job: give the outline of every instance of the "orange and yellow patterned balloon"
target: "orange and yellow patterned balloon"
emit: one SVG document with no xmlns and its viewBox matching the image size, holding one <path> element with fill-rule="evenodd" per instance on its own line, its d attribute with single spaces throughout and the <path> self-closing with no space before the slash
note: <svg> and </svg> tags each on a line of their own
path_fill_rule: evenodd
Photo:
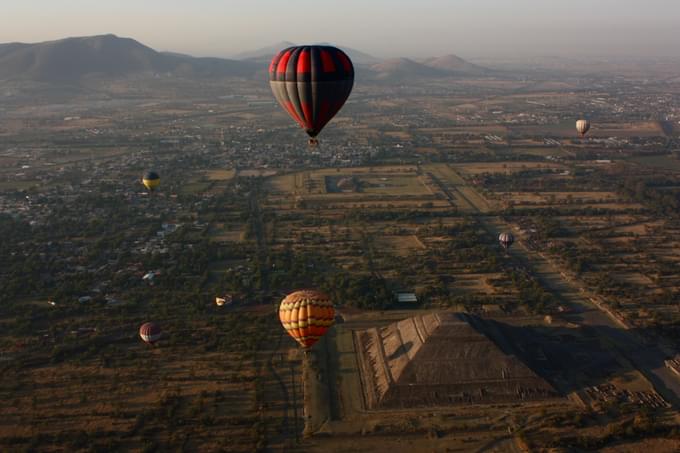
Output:
<svg viewBox="0 0 680 453">
<path fill-rule="evenodd" d="M 290 336 L 294 338 L 303 348 L 307 349 L 314 345 L 328 330 L 334 323 L 335 310 L 329 297 L 324 293 L 314 290 L 301 290 L 290 294 L 282 300 L 279 310 L 279 316 L 282 324 Z"/>
</svg>

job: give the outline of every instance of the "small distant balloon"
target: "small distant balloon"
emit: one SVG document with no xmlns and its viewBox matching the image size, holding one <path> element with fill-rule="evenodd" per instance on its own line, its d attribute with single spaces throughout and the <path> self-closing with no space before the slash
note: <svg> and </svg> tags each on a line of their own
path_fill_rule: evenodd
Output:
<svg viewBox="0 0 680 453">
<path fill-rule="evenodd" d="M 500 245 L 507 251 L 511 246 L 514 243 L 515 239 L 513 235 L 508 232 L 504 232 L 499 235 L 498 241 L 499 240 Z"/>
<path fill-rule="evenodd" d="M 156 323 L 152 322 L 147 322 L 140 327 L 139 334 L 142 340 L 147 343 L 152 344 L 156 343 L 160 338 L 162 333 L 160 327 Z"/>
<path fill-rule="evenodd" d="M 591 128 L 591 124 L 588 120 L 582 119 L 581 119 L 576 122 L 576 128 L 581 137 L 584 137 L 590 129 Z"/>
<path fill-rule="evenodd" d="M 142 182 L 146 188 L 150 191 L 154 191 L 158 187 L 160 183 L 160 178 L 158 174 L 154 171 L 147 171 L 142 178 Z"/>
<path fill-rule="evenodd" d="M 217 297 L 215 298 L 215 302 L 217 306 L 221 306 L 228 305 L 232 303 L 232 296 L 227 294 L 228 295 L 226 295 L 222 297 Z"/>
</svg>

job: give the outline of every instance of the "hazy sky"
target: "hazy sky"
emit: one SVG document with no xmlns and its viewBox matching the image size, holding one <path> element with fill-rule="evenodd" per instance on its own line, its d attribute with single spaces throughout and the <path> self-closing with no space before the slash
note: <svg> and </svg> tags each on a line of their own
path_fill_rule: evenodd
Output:
<svg viewBox="0 0 680 453">
<path fill-rule="evenodd" d="M 169 50 L 203 56 L 227 56 L 286 40 L 298 43 L 327 42 L 352 47 L 380 56 L 429 56 L 456 53 L 466 57 L 549 55 L 641 55 L 680 56 L 680 0 L 357 0 L 75 0 L 0 0 L 0 42 L 32 42 L 66 37 L 110 33 L 134 38 L 158 50 Z"/>
</svg>

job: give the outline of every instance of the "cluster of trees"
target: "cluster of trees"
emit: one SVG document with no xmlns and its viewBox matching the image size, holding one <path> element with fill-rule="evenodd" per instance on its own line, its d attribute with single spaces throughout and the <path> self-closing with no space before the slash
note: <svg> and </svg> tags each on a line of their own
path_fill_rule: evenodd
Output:
<svg viewBox="0 0 680 453">
<path fill-rule="evenodd" d="M 549 251 L 560 254 L 559 255 L 570 270 L 578 275 L 591 269 L 594 257 L 592 250 L 583 248 L 578 246 L 577 243 L 569 241 L 565 241 L 554 245 Z"/>
<path fill-rule="evenodd" d="M 535 226 L 538 232 L 539 238 L 544 240 L 552 238 L 564 236 L 567 232 L 562 226 L 558 217 L 550 216 L 537 216 L 532 219 Z"/>
<path fill-rule="evenodd" d="M 599 436 L 586 435 L 563 437 L 555 440 L 549 443 L 548 447 L 559 448 L 569 447 L 570 448 L 577 448 L 590 451 L 599 450 L 615 442 L 627 441 L 631 441 L 653 437 L 658 437 L 672 439 L 680 439 L 680 429 L 675 426 L 671 426 L 656 418 L 652 411 L 647 408 L 641 408 L 632 420 L 611 423 L 606 434 Z"/>
<path fill-rule="evenodd" d="M 514 286 L 519 292 L 519 303 L 527 308 L 531 313 L 538 314 L 545 313 L 554 300 L 553 296 L 549 293 L 533 278 L 525 272 L 510 271 L 508 275 Z"/>
<path fill-rule="evenodd" d="M 642 215 L 650 213 L 648 209 L 632 209 L 624 206 L 620 209 L 600 208 L 581 206 L 581 207 L 569 209 L 569 214 L 573 216 L 594 217 L 601 216 L 603 217 L 617 215 Z M 535 208 L 526 208 L 510 207 L 503 212 L 508 216 L 542 216 L 546 217 L 563 215 L 565 211 L 560 211 L 559 209 L 552 207 L 543 208 L 539 207 Z"/>
<path fill-rule="evenodd" d="M 465 149 L 445 150 L 440 150 L 437 154 L 433 156 L 432 162 L 453 162 L 457 163 L 464 162 L 502 162 L 513 161 L 517 162 L 536 161 L 541 161 L 545 160 L 541 156 L 534 154 L 529 154 L 514 152 L 504 152 L 507 148 L 506 144 L 498 146 L 489 144 L 487 146 L 496 152 L 490 153 L 485 151 Z M 460 142 L 465 143 L 467 139 Z M 475 138 L 480 139 L 477 135 Z"/>
<path fill-rule="evenodd" d="M 484 174 L 482 177 L 483 187 L 490 190 L 499 191 L 519 191 L 524 192 L 547 191 L 555 192 L 562 191 L 573 190 L 577 187 L 572 181 L 558 178 L 544 178 L 547 176 L 551 176 L 555 174 L 555 169 L 528 169 L 509 174 L 502 173 Z M 580 184 L 576 190 L 584 190 L 583 184 Z"/>
<path fill-rule="evenodd" d="M 390 307 L 394 302 L 394 294 L 390 289 L 386 280 L 380 276 L 376 275 L 354 275 L 347 273 L 333 273 L 322 283 L 321 288 L 327 292 L 333 301 L 340 305 L 345 305 L 365 309 L 381 310 Z"/>
<path fill-rule="evenodd" d="M 493 272 L 499 270 L 498 250 L 497 239 L 482 228 L 478 221 L 469 220 L 459 224 L 447 227 L 444 230 L 448 240 L 442 247 L 433 251 L 433 255 L 438 257 L 443 262 L 466 264 L 473 272 Z"/>
<path fill-rule="evenodd" d="M 141 215 L 146 209 L 145 205 L 131 203 L 123 197 L 97 191 L 84 191 L 68 202 L 56 195 L 34 197 L 42 204 L 49 206 L 48 213 L 37 225 L 29 225 L 26 221 L 18 220 L 6 215 L 0 215 L 0 269 L 0 299 L 14 300 L 18 297 L 51 295 L 62 301 L 87 294 L 97 282 L 112 281 L 125 285 L 122 274 L 115 273 L 111 263 L 116 263 L 119 270 L 132 260 L 131 250 L 135 239 L 153 236 L 160 227 L 160 222 L 152 216 Z"/>
<path fill-rule="evenodd" d="M 366 222 L 377 221 L 406 221 L 431 218 L 442 218 L 455 217 L 459 215 L 455 209 L 447 210 L 418 210 L 414 209 L 406 210 L 380 210 L 358 209 L 354 209 L 345 214 L 343 221 L 362 221 Z"/>
<path fill-rule="evenodd" d="M 618 188 L 620 192 L 662 214 L 670 216 L 676 216 L 680 207 L 680 181 L 664 178 L 645 179 L 629 178 L 623 181 Z"/>
</svg>

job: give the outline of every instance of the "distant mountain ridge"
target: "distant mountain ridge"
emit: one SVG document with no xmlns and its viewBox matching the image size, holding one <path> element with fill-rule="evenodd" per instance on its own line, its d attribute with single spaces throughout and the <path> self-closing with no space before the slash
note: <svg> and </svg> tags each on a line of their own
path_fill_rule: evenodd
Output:
<svg viewBox="0 0 680 453">
<path fill-rule="evenodd" d="M 469 62 L 455 55 L 445 55 L 447 56 L 429 58 L 422 61 L 421 63 L 429 67 L 455 73 L 461 75 L 482 75 L 491 73 L 493 71 L 489 69 Z"/>
<path fill-rule="evenodd" d="M 10 43 L 0 44 L 0 80 L 28 80 L 52 83 L 64 83 L 77 84 L 83 80 L 94 78 L 117 78 L 141 75 L 154 76 L 159 75 L 189 78 L 202 77 L 236 77 L 254 79 L 266 79 L 268 63 L 275 53 L 294 44 L 286 41 L 238 55 L 239 59 L 199 58 L 172 52 L 159 52 L 131 38 L 124 38 L 109 34 L 86 37 L 76 37 L 38 43 Z M 403 58 L 382 60 L 355 49 L 341 47 L 351 58 L 357 68 L 357 76 L 363 80 L 394 81 L 417 78 L 482 77 L 495 75 L 495 71 L 470 63 L 454 55 L 418 60 Z"/>
<path fill-rule="evenodd" d="M 371 66 L 370 70 L 374 72 L 379 79 L 396 78 L 419 77 L 430 78 L 445 77 L 448 73 L 442 69 L 431 67 L 407 58 L 393 58 Z"/>
<path fill-rule="evenodd" d="M 270 60 L 281 50 L 295 45 L 294 43 L 287 41 L 282 41 L 277 43 L 264 47 L 249 51 L 245 51 L 238 54 L 233 57 L 238 60 L 258 60 L 262 61 L 266 60 Z"/>
<path fill-rule="evenodd" d="M 455 55 L 449 55 L 418 60 L 407 58 L 395 58 L 383 60 L 358 50 L 341 46 L 337 46 L 347 53 L 356 66 L 359 66 L 358 73 L 369 79 L 389 81 L 410 78 L 438 78 L 474 76 L 492 76 L 496 71 L 471 63 Z M 275 54 L 281 50 L 297 45 L 287 40 L 262 48 L 238 54 L 235 58 L 243 60 L 248 60 L 268 63 Z M 329 43 L 320 43 L 325 46 Z"/>
<path fill-rule="evenodd" d="M 268 62 L 280 51 L 286 48 L 299 45 L 288 41 L 284 41 L 252 51 L 243 52 L 235 56 L 235 58 L 241 60 L 250 60 Z M 373 56 L 355 49 L 325 42 L 317 44 L 321 45 L 331 45 L 339 48 L 345 52 L 356 65 L 368 65 L 377 63 L 381 61 L 379 58 Z"/>
<path fill-rule="evenodd" d="M 417 61 L 407 58 L 397 58 L 386 60 L 380 63 L 372 65 L 370 69 L 374 74 L 376 78 L 381 80 L 415 78 L 437 78 L 460 77 L 481 77 L 494 75 L 495 71 L 468 62 L 454 55 L 449 55 L 443 57 L 429 58 L 421 61 Z"/>
<path fill-rule="evenodd" d="M 49 82 L 76 82 L 84 77 L 95 75 L 110 77 L 118 77 L 144 73 L 161 74 L 170 74 L 178 76 L 227 76 L 250 77 L 260 68 L 256 63 L 215 58 L 198 58 L 177 54 L 159 52 L 132 39 L 118 37 L 111 34 L 87 37 L 77 37 L 31 44 L 17 43 L 0 44 L 0 79 L 25 79 Z"/>
</svg>

